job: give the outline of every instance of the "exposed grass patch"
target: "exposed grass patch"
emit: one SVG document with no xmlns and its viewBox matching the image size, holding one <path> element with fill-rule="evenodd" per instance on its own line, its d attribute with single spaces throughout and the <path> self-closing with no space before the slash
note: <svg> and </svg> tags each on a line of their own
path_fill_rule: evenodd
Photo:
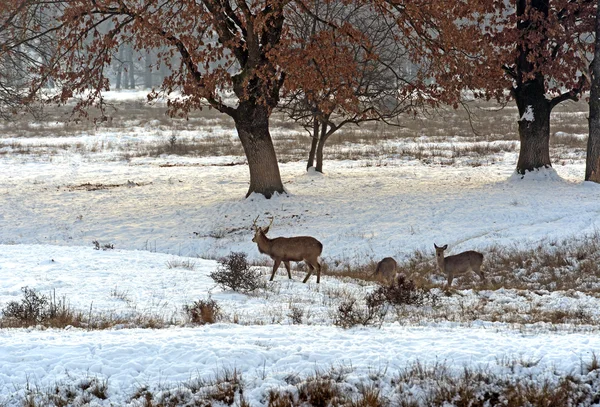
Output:
<svg viewBox="0 0 600 407">
<path fill-rule="evenodd" d="M 567 406 L 590 405 L 599 401 L 600 397 L 595 389 L 600 383 L 598 376 L 594 374 L 580 375 L 547 376 L 541 377 L 534 371 L 524 376 L 509 374 L 500 374 L 482 369 L 463 368 L 461 373 L 453 373 L 446 364 L 437 364 L 426 366 L 418 362 L 400 373 L 394 382 L 398 390 L 398 394 L 395 405 L 408 407 L 423 406 L 444 406 L 448 405 L 461 406 Z"/>
<path fill-rule="evenodd" d="M 440 362 L 427 364 L 417 361 L 395 372 L 384 371 L 374 374 L 343 365 L 333 367 L 304 376 L 292 371 L 285 374 L 283 387 L 267 389 L 260 400 L 269 407 L 305 407 L 309 406 L 374 407 L 401 406 L 405 407 L 454 406 L 588 406 L 600 403 L 600 377 L 595 362 L 582 362 L 582 371 L 560 372 L 539 365 L 540 360 L 514 359 L 506 358 L 484 366 L 456 366 Z M 235 406 L 246 407 L 250 405 L 245 395 L 248 386 L 238 369 L 222 369 L 209 378 L 198 377 L 175 383 L 162 382 L 142 385 L 127 398 L 127 405 L 152 407 L 169 406 Z M 16 405 L 33 406 L 110 405 L 111 383 L 108 379 L 84 374 L 80 377 L 69 373 L 68 378 L 44 389 L 32 382 L 10 400 Z M 265 381 L 265 377 L 253 377 L 248 383 Z"/>
<path fill-rule="evenodd" d="M 25 118 L 0 125 L 5 134 L 16 136 L 16 140 L 0 141 L 0 155 L 32 155 L 44 160 L 68 151 L 87 156 L 91 154 L 112 154 L 113 158 L 129 160 L 139 157 L 159 157 L 171 155 L 196 157 L 231 156 L 244 160 L 244 153 L 232 120 L 228 117 L 212 110 L 192 111 L 187 119 L 167 117 L 165 105 L 148 105 L 142 101 L 115 102 L 108 121 L 96 122 L 84 120 L 65 121 L 69 116 L 69 107 L 48 107 L 43 121 L 32 123 Z M 364 165 L 388 165 L 388 159 L 417 160 L 429 165 L 464 165 L 475 166 L 488 165 L 502 159 L 505 152 L 516 153 L 518 149 L 517 114 L 515 106 L 509 104 L 503 110 L 497 104 L 483 101 L 470 102 L 469 113 L 464 109 L 443 108 L 430 112 L 423 112 L 414 117 L 400 117 L 400 128 L 377 123 L 365 123 L 358 127 L 344 127 L 330 137 L 324 150 L 325 168 L 327 160 L 375 160 Z M 580 102 L 571 104 L 560 104 L 552 113 L 551 157 L 557 166 L 569 160 L 582 160 L 586 142 L 578 135 L 587 134 L 586 103 Z M 311 137 L 302 127 L 277 112 L 271 116 L 270 125 L 278 158 L 282 163 L 307 159 Z M 55 138 L 99 133 L 104 131 L 126 133 L 142 131 L 151 135 L 149 139 L 115 142 L 102 140 L 90 143 L 68 140 L 63 143 L 54 141 L 25 142 L 26 138 L 51 136 Z M 98 113 L 90 110 L 90 119 L 99 118 Z"/>
<path fill-rule="evenodd" d="M 205 379 L 197 378 L 172 386 L 159 389 L 154 393 L 148 386 L 141 386 L 134 395 L 130 398 L 130 402 L 147 407 L 178 406 L 194 406 L 199 407 L 228 406 L 237 405 L 235 406 L 245 407 L 249 405 L 243 394 L 244 389 L 244 385 L 241 374 L 236 370 L 223 369 L 211 379 Z"/>
<path fill-rule="evenodd" d="M 190 259 L 173 259 L 166 262 L 167 269 L 171 269 L 178 268 L 194 271 L 196 267 L 196 262 Z"/>
<path fill-rule="evenodd" d="M 121 315 L 95 312 L 92 307 L 87 311 L 78 310 L 73 308 L 65 297 L 57 298 L 55 292 L 50 295 L 46 295 L 28 287 L 22 287 L 23 297 L 20 301 L 10 301 L 2 310 L 2 315 L 0 319 L 0 328 L 24 328 L 34 326 L 39 326 L 49 328 L 63 328 L 72 327 L 93 330 L 111 329 L 117 326 L 123 327 L 150 328 L 156 329 L 165 327 L 173 324 L 177 321 L 158 315 L 146 314 L 137 312 Z M 122 295 L 124 300 L 128 301 L 127 293 L 117 294 L 115 296 Z"/>
<path fill-rule="evenodd" d="M 206 300 L 199 300 L 189 305 L 184 305 L 183 310 L 190 322 L 197 324 L 211 324 L 216 322 L 222 318 L 222 313 L 221 308 L 216 301 L 210 298 Z"/>
</svg>

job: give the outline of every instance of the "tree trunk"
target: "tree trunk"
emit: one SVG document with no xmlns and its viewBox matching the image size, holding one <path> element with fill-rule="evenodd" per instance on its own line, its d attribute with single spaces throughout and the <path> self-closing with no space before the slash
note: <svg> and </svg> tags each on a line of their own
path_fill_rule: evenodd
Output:
<svg viewBox="0 0 600 407">
<path fill-rule="evenodd" d="M 534 73 L 535 67 L 531 60 L 532 48 L 544 45 L 516 42 L 517 50 L 515 79 L 518 84 L 512 90 L 518 109 L 520 118 L 518 123 L 520 143 L 520 151 L 516 171 L 521 174 L 541 168 L 551 167 L 549 151 L 550 124 L 550 113 L 552 106 L 545 96 L 544 76 L 540 72 Z M 549 7 L 549 0 L 516 0 L 517 28 L 523 36 L 532 31 L 538 31 L 542 37 L 542 43 L 547 41 L 547 34 L 543 28 L 543 21 L 530 18 L 527 13 L 530 9 L 540 13 L 547 18 Z"/>
<path fill-rule="evenodd" d="M 153 85 L 152 82 L 152 56 L 149 50 L 147 52 L 146 50 L 145 60 L 144 81 L 144 87 L 147 89 L 151 89 Z"/>
<path fill-rule="evenodd" d="M 590 66 L 591 84 L 589 106 L 589 132 L 587 150 L 585 180 L 600 183 L 600 0 L 599 0 L 596 13 L 595 28 L 595 50 L 594 57 Z"/>
<path fill-rule="evenodd" d="M 517 167 L 517 172 L 524 175 L 526 171 L 532 171 L 535 169 L 551 167 L 549 149 L 551 104 L 546 98 L 543 77 L 540 75 L 534 79 L 527 81 L 513 90 L 518 109 L 520 118 L 518 122 L 520 143 L 520 149 Z"/>
<path fill-rule="evenodd" d="M 119 90 L 121 89 L 122 74 L 123 68 L 123 45 L 121 44 L 118 49 L 117 65 L 116 80 L 116 89 Z"/>
<path fill-rule="evenodd" d="M 127 53 L 126 57 L 128 62 L 128 73 L 127 71 L 128 79 L 128 89 L 135 89 L 135 82 L 134 61 L 134 57 L 133 48 L 130 44 L 127 47 Z"/>
<path fill-rule="evenodd" d="M 238 134 L 244 149 L 248 162 L 250 173 L 250 185 L 246 197 L 253 193 L 259 193 L 269 198 L 275 193 L 285 193 L 282 183 L 275 151 L 269 131 L 269 112 L 267 107 L 262 105 L 258 105 L 251 102 L 241 102 L 237 110 L 234 120 Z"/>
<path fill-rule="evenodd" d="M 327 132 L 327 123 L 324 121 L 321 125 L 321 132 L 318 143 L 317 150 L 317 158 L 316 171 L 323 173 L 323 152 L 324 146 L 329 135 Z"/>
<path fill-rule="evenodd" d="M 307 167 L 307 171 L 314 166 L 315 152 L 316 154 L 317 144 L 319 140 L 319 122 L 315 114 L 313 117 L 313 131 L 312 135 L 311 146 L 308 158 Z"/>
</svg>

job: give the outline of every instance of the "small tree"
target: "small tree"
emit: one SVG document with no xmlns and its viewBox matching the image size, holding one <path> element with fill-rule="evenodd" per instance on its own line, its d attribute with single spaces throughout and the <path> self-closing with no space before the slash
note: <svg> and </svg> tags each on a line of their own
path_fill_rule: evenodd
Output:
<svg viewBox="0 0 600 407">
<path fill-rule="evenodd" d="M 381 15 L 366 4 L 357 3 L 350 5 L 339 2 L 316 1 L 311 4 L 310 12 L 301 14 L 292 19 L 290 24 L 299 39 L 299 45 L 293 57 L 297 59 L 289 70 L 281 109 L 290 117 L 301 124 L 311 135 L 312 141 L 306 169 L 314 166 L 317 171 L 323 172 L 323 149 L 329 137 L 344 126 L 372 121 L 381 121 L 390 124 L 402 113 L 415 107 L 419 102 L 420 93 L 405 91 L 410 87 L 411 75 L 405 68 L 410 64 L 406 56 L 407 50 L 396 40 L 401 34 L 393 19 Z M 356 30 L 349 34 L 344 32 L 347 24 Z"/>
</svg>

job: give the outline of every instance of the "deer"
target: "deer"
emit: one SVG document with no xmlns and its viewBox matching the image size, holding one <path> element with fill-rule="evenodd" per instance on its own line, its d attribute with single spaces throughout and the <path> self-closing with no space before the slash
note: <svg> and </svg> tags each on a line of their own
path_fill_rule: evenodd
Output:
<svg viewBox="0 0 600 407">
<path fill-rule="evenodd" d="M 253 227 L 255 233 L 252 241 L 257 244 L 259 252 L 270 256 L 274 261 L 272 274 L 269 281 L 273 281 L 276 272 L 282 261 L 287 271 L 289 279 L 292 279 L 290 267 L 290 261 L 298 262 L 304 261 L 309 268 L 308 273 L 302 283 L 306 283 L 315 269 L 317 270 L 317 283 L 320 283 L 320 278 L 321 266 L 318 260 L 322 252 L 323 247 L 322 243 L 313 237 L 307 236 L 285 237 L 280 237 L 269 239 L 266 235 L 273 222 L 272 216 L 269 226 L 263 228 L 256 225 L 258 217 L 254 220 Z"/>
<path fill-rule="evenodd" d="M 437 263 L 439 270 L 447 276 L 447 289 L 451 286 L 454 276 L 471 271 L 475 272 L 483 282 L 485 278 L 484 274 L 481 268 L 483 260 L 483 254 L 476 251 L 466 251 L 452 256 L 444 257 L 444 252 L 448 246 L 447 244 L 441 247 L 439 247 L 434 243 L 436 254 Z"/>
<path fill-rule="evenodd" d="M 389 283 L 389 282 L 393 282 L 396 275 L 397 266 L 397 262 L 391 257 L 386 257 L 380 261 L 377 265 L 375 272 L 374 271 L 373 276 L 378 276 L 382 278 Z"/>
</svg>

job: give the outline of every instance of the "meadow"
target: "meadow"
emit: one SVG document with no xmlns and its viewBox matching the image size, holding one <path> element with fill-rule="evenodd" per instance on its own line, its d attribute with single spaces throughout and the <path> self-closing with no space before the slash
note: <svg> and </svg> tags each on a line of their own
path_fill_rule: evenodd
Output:
<svg viewBox="0 0 600 407">
<path fill-rule="evenodd" d="M 287 194 L 267 200 L 258 195 L 243 199 L 248 186 L 248 168 L 232 122 L 210 110 L 195 112 L 186 120 L 166 117 L 164 105 L 145 106 L 141 92 L 108 93 L 114 106 L 108 122 L 65 121 L 69 108 L 49 108 L 37 122 L 25 117 L 0 124 L 0 361 L 0 406 L 88 405 L 93 406 L 447 406 L 600 405 L 600 245 L 599 241 L 600 185 L 584 182 L 587 106 L 584 102 L 561 104 L 552 115 L 551 148 L 553 168 L 523 177 L 514 174 L 519 145 L 516 107 L 473 102 L 469 111 L 446 109 L 403 119 L 398 128 L 374 124 L 344 129 L 332 136 L 325 150 L 324 174 L 305 170 L 310 140 L 308 132 L 275 113 L 271 129 Z M 312 235 L 323 243 L 321 284 L 313 277 L 304 285 L 305 265 L 294 265 L 290 281 L 282 267 L 270 283 L 272 260 L 260 254 L 252 240 L 255 218 L 263 227 L 273 218 L 269 236 Z M 474 249 L 484 254 L 485 283 L 472 274 L 456 278 L 450 291 L 445 289 L 445 277 L 436 270 L 434 244 L 449 246 L 447 255 Z M 211 276 L 231 253 L 244 253 L 260 284 L 246 293 L 218 285 Z M 397 260 L 411 296 L 372 307 L 370 300 L 386 285 L 372 274 L 378 261 L 389 255 Z"/>
</svg>

